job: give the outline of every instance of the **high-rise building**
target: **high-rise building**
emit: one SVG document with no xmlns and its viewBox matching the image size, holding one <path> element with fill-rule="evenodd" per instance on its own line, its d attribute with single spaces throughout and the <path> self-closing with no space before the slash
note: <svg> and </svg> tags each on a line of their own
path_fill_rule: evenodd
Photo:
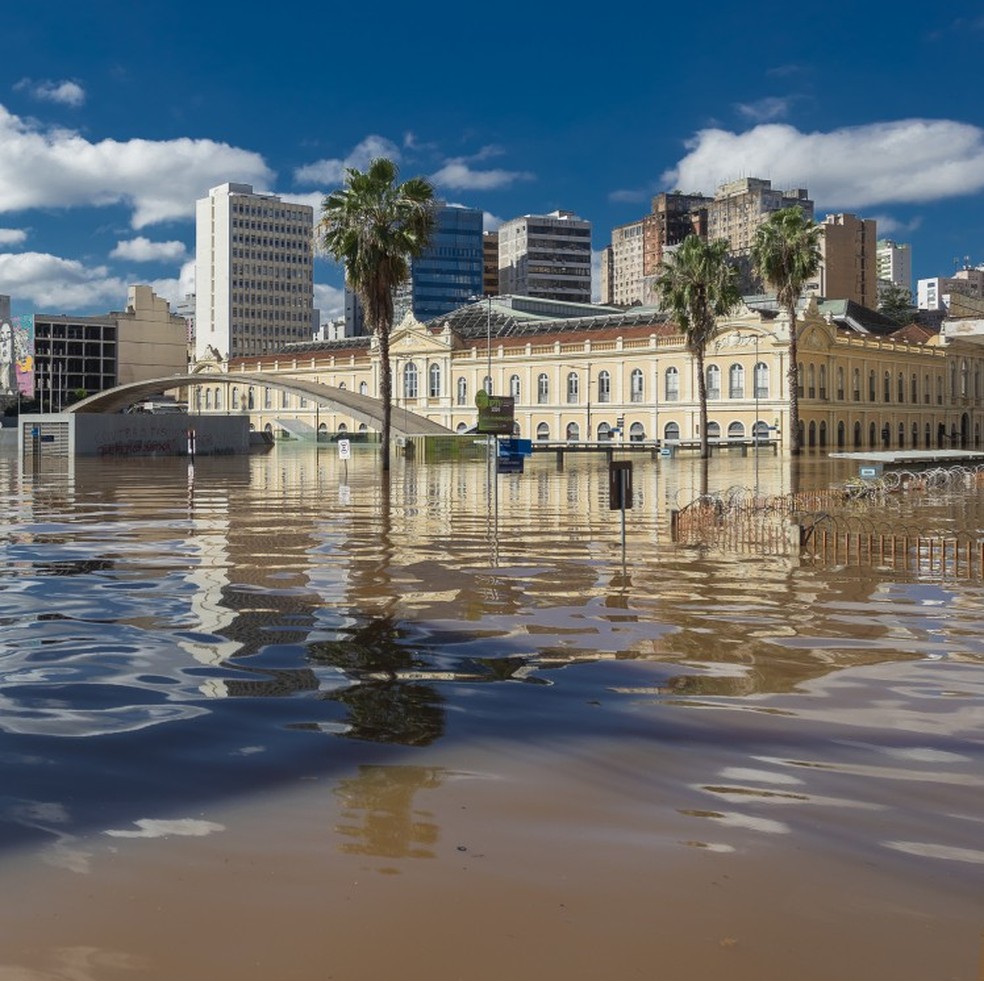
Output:
<svg viewBox="0 0 984 981">
<path fill-rule="evenodd" d="M 528 215 L 510 220 L 499 228 L 499 291 L 503 294 L 514 294 L 587 303 L 591 303 L 591 223 L 578 217 L 571 212 L 558 210 L 545 215 Z"/>
<path fill-rule="evenodd" d="M 643 303 L 644 281 L 644 219 L 613 228 L 611 245 L 604 250 L 602 257 L 600 298 L 602 303 L 626 306 Z"/>
<path fill-rule="evenodd" d="M 498 246 L 498 231 L 488 231 L 483 233 L 483 293 L 487 296 L 494 296 L 499 294 Z"/>
<path fill-rule="evenodd" d="M 222 357 L 261 354 L 312 337 L 316 317 L 313 305 L 313 207 L 288 203 L 271 194 L 255 194 L 250 184 L 227 183 L 211 189 L 196 205 L 196 300 L 195 313 L 196 357 L 202 359 L 210 347 Z"/>
<path fill-rule="evenodd" d="M 887 282 L 905 288 L 911 292 L 912 286 L 911 251 L 909 244 L 901 244 L 891 240 L 883 239 L 877 241 L 877 274 L 879 281 Z"/>
<path fill-rule="evenodd" d="M 796 189 L 785 191 L 772 188 L 771 181 L 757 178 L 742 178 L 719 186 L 712 201 L 707 206 L 707 221 L 706 238 L 712 241 L 723 238 L 728 240 L 730 252 L 735 256 L 748 255 L 756 230 L 772 212 L 787 207 L 798 206 L 803 210 L 805 217 L 812 221 L 814 217 L 814 203 L 808 196 L 807 189 Z"/>
<path fill-rule="evenodd" d="M 869 309 L 875 309 L 878 301 L 877 281 L 876 222 L 871 219 L 860 219 L 855 214 L 827 214 L 820 226 L 822 232 L 820 239 L 821 262 L 818 274 L 817 290 L 823 298 L 851 300 Z"/>
<path fill-rule="evenodd" d="M 435 209 L 435 221 L 429 244 L 422 254 L 411 261 L 411 274 L 409 283 L 398 291 L 394 301 L 394 322 L 399 322 L 410 309 L 418 321 L 425 322 L 456 309 L 483 292 L 483 212 L 479 209 L 439 204 Z"/>
</svg>

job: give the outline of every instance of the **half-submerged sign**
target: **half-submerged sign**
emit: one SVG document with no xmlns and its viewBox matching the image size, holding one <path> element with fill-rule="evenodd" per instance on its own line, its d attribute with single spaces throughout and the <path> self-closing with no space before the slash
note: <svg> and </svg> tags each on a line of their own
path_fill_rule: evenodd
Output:
<svg viewBox="0 0 984 981">
<path fill-rule="evenodd" d="M 514 397 L 488 395 L 483 389 L 478 391 L 475 398 L 475 403 L 478 410 L 478 420 L 476 432 L 481 434 L 512 435 L 514 426 Z"/>
</svg>

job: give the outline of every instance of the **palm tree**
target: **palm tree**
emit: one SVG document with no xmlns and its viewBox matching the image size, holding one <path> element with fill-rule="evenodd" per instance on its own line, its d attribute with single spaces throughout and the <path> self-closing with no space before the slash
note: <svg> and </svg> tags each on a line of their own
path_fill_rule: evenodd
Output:
<svg viewBox="0 0 984 981">
<path fill-rule="evenodd" d="M 685 334 L 687 348 L 696 359 L 700 418 L 700 456 L 704 460 L 709 456 L 706 381 L 704 366 L 705 350 L 716 329 L 716 318 L 727 315 L 741 301 L 737 272 L 728 257 L 728 243 L 725 239 L 709 242 L 693 234 L 688 236 L 675 252 L 667 256 L 656 285 L 662 303 Z"/>
<path fill-rule="evenodd" d="M 380 393 L 383 403 L 382 466 L 384 471 L 390 470 L 390 437 L 392 382 L 389 352 L 389 341 L 393 318 L 393 291 L 409 278 L 411 259 L 420 255 L 427 246 L 434 223 L 434 189 L 430 182 L 418 176 L 398 185 L 398 168 L 394 162 L 383 157 L 371 160 L 366 172 L 348 167 L 344 187 L 331 193 L 324 199 L 318 233 L 319 246 L 335 260 L 344 263 L 347 285 L 361 298 L 368 327 L 378 338 L 380 357 Z"/>
<path fill-rule="evenodd" d="M 776 290 L 778 304 L 786 311 L 789 321 L 790 339 L 788 376 L 791 430 L 790 451 L 792 455 L 799 455 L 802 445 L 799 414 L 799 375 L 796 318 L 796 308 L 808 281 L 818 273 L 821 259 L 819 242 L 821 228 L 810 220 L 799 206 L 776 210 L 756 231 L 752 246 L 752 261 L 757 273 Z"/>
</svg>

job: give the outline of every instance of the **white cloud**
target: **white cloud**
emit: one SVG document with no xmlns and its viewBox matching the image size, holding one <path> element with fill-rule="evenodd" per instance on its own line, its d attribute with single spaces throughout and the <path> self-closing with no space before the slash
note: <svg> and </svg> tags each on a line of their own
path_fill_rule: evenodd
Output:
<svg viewBox="0 0 984 981">
<path fill-rule="evenodd" d="M 15 90 L 26 91 L 36 99 L 76 107 L 82 105 L 85 100 L 85 91 L 77 82 L 69 80 L 58 81 L 44 80 L 35 81 L 24 77 L 14 86 Z"/>
<path fill-rule="evenodd" d="M 26 240 L 27 234 L 24 230 L 7 228 L 0 228 L 0 245 L 4 245 L 19 244 Z"/>
<path fill-rule="evenodd" d="M 880 238 L 889 235 L 908 235 L 918 230 L 922 223 L 922 218 L 917 216 L 907 222 L 901 221 L 888 215 L 872 215 L 871 218 L 876 221 L 877 234 Z"/>
<path fill-rule="evenodd" d="M 118 277 L 112 276 L 105 266 L 87 267 L 80 262 L 43 253 L 27 252 L 23 253 L 0 253 L 0 283 L 4 283 L 4 292 L 16 300 L 28 300 L 45 313 L 57 313 L 97 307 L 121 309 L 126 300 L 128 284 Z"/>
<path fill-rule="evenodd" d="M 344 289 L 328 285 L 314 284 L 314 306 L 319 309 L 322 321 L 338 318 L 344 314 Z"/>
<path fill-rule="evenodd" d="M 791 101 L 789 98 L 767 97 L 751 103 L 740 103 L 736 105 L 737 111 L 742 115 L 757 122 L 765 122 L 781 118 L 787 115 Z"/>
<path fill-rule="evenodd" d="M 449 161 L 430 178 L 439 187 L 459 190 L 489 190 L 501 188 L 521 180 L 531 180 L 535 177 L 532 173 L 499 169 L 485 170 L 474 170 L 466 158 L 458 158 Z"/>
<path fill-rule="evenodd" d="M 609 200 L 616 203 L 639 203 L 648 202 L 653 195 L 653 191 L 645 189 L 620 189 L 611 192 L 607 195 Z"/>
<path fill-rule="evenodd" d="M 160 296 L 168 301 L 173 311 L 177 303 L 183 301 L 187 296 L 195 293 L 195 259 L 189 259 L 182 266 L 178 277 L 153 280 L 149 284 L 158 296 Z"/>
<path fill-rule="evenodd" d="M 490 232 L 497 231 L 506 220 L 487 211 L 483 213 L 483 232 Z"/>
<path fill-rule="evenodd" d="M 119 242 L 109 255 L 113 258 L 118 258 L 137 262 L 160 261 L 174 261 L 184 258 L 186 251 L 185 244 L 179 241 L 154 242 L 142 236 L 129 240 Z"/>
<path fill-rule="evenodd" d="M 345 159 L 325 159 L 306 165 L 295 170 L 294 177 L 298 183 L 338 185 L 343 184 L 347 168 L 364 170 L 373 159 L 384 157 L 399 163 L 401 158 L 400 149 L 391 141 L 382 136 L 370 135 L 361 141 Z"/>
<path fill-rule="evenodd" d="M 194 211 L 194 202 L 212 187 L 231 180 L 252 183 L 260 190 L 269 184 L 273 175 L 259 154 L 209 140 L 183 138 L 161 141 L 135 139 L 126 141 L 104 140 L 94 143 L 74 132 L 62 129 L 42 129 L 22 120 L 0 105 L 0 143 L 5 150 L 0 156 L 0 212 L 42 207 L 102 206 L 123 203 L 132 208 L 131 226 L 138 229 L 157 222 L 190 217 Z"/>
<path fill-rule="evenodd" d="M 921 202 L 974 193 L 984 188 L 984 129 L 951 120 L 911 119 L 839 129 L 826 133 L 802 133 L 790 125 L 764 124 L 739 134 L 719 129 L 703 129 L 687 144 L 688 154 L 660 180 L 666 186 L 711 194 L 719 184 L 743 174 L 771 179 L 775 187 L 807 187 L 818 205 L 838 209 L 861 209 L 888 202 Z"/>
</svg>

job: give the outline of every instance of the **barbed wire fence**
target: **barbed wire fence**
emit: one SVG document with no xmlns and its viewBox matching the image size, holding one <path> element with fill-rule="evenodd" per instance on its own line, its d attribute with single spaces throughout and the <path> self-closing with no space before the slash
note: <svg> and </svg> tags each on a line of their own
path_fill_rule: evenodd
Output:
<svg viewBox="0 0 984 981">
<path fill-rule="evenodd" d="M 984 488 L 984 467 L 953 466 L 920 471 L 894 470 L 872 479 L 853 479 L 832 488 L 761 497 L 748 487 L 733 486 L 724 491 L 703 495 L 670 512 L 671 538 L 678 545 L 764 556 L 797 556 L 802 560 L 838 566 L 867 565 L 923 576 L 984 579 L 984 530 L 955 531 L 943 521 L 938 527 L 920 520 L 913 501 L 928 505 L 942 504 L 956 495 L 964 497 Z"/>
</svg>

